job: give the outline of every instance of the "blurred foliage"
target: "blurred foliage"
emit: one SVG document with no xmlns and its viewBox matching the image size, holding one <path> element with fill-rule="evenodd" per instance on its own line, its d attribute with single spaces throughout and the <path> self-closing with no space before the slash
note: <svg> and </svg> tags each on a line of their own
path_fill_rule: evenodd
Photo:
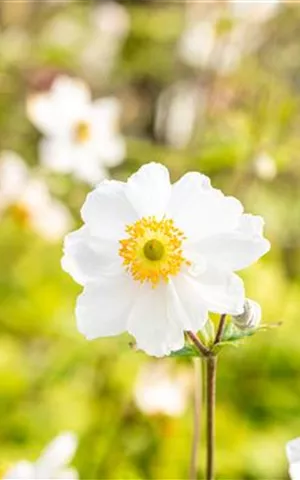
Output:
<svg viewBox="0 0 300 480">
<path fill-rule="evenodd" d="M 282 327 L 250 338 L 240 349 L 228 349 L 219 361 L 217 422 L 217 473 L 219 479 L 285 479 L 287 475 L 284 447 L 287 440 L 300 435 L 300 345 L 298 333 L 300 286 L 300 56 L 299 32 L 300 10 L 297 6 L 283 6 L 274 17 L 262 25 L 263 40 L 257 49 L 245 55 L 235 70 L 224 75 L 209 69 L 187 67 L 178 57 L 177 44 L 184 27 L 185 4 L 168 4 L 156 2 L 124 3 L 130 17 L 130 31 L 110 74 L 101 75 L 101 59 L 88 67 L 82 60 L 83 51 L 95 38 L 92 25 L 97 2 L 25 2 L 2 2 L 0 6 L 0 149 L 12 149 L 21 154 L 31 166 L 38 165 L 37 146 L 38 135 L 26 118 L 25 101 L 28 92 L 46 88 L 55 74 L 65 72 L 87 79 L 96 97 L 115 94 L 123 104 L 122 130 L 127 136 L 127 158 L 125 163 L 111 172 L 115 178 L 124 179 L 141 164 L 151 160 L 162 162 L 170 168 L 174 180 L 188 170 L 198 170 L 211 176 L 214 185 L 239 198 L 247 211 L 262 215 L 266 222 L 266 234 L 272 243 L 272 252 L 242 274 L 248 295 L 262 304 L 264 323 L 283 321 Z M 192 406 L 182 418 L 172 419 L 162 416 L 148 418 L 136 409 L 132 394 L 137 374 L 142 364 L 149 361 L 146 356 L 128 349 L 129 336 L 88 342 L 77 332 L 74 316 L 75 299 L 80 289 L 60 268 L 61 246 L 49 244 L 8 217 L 1 219 L 0 240 L 0 382 L 1 450 L 0 469 L 21 458 L 34 459 L 46 443 L 61 430 L 72 429 L 80 435 L 80 445 L 75 461 L 82 478 L 177 479 L 187 477 L 192 426 Z M 179 81 L 195 86 L 205 98 L 190 140 L 182 149 L 176 149 L 157 137 L 155 126 L 156 104 L 163 89 Z M 54 195 L 66 203 L 80 226 L 79 212 L 88 187 L 66 177 L 45 173 L 49 187 Z M 256 161 L 262 152 L 271 158 L 273 174 L 265 174 Z M 202 479 L 204 446 L 202 441 L 200 473 Z M 178 363 L 190 361 L 183 358 L 171 360 Z"/>
</svg>

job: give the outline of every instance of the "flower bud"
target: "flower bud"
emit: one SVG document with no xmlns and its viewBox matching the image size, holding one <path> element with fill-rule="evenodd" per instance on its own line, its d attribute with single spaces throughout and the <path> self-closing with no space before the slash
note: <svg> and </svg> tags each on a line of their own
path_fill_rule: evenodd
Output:
<svg viewBox="0 0 300 480">
<path fill-rule="evenodd" d="M 261 308 L 259 304 L 254 301 L 249 299 L 245 299 L 244 310 L 242 314 L 234 316 L 232 316 L 232 320 L 235 326 L 243 330 L 257 328 L 260 323 L 261 319 Z"/>
</svg>

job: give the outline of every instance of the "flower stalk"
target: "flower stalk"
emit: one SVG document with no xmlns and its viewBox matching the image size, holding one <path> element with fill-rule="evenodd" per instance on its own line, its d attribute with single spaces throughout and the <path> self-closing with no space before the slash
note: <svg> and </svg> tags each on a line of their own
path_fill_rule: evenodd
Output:
<svg viewBox="0 0 300 480">
<path fill-rule="evenodd" d="M 210 350 L 203 344 L 197 335 L 190 331 L 186 331 L 187 335 L 194 344 L 199 351 L 200 351 L 201 355 L 205 357 L 209 355 L 210 354 Z"/>
<path fill-rule="evenodd" d="M 216 393 L 216 384 L 217 362 L 217 356 L 212 355 L 207 357 L 206 362 L 207 380 L 207 428 L 206 432 L 207 442 L 207 453 L 206 476 L 206 480 L 214 480 L 214 470 L 215 448 L 215 415 Z"/>
<path fill-rule="evenodd" d="M 199 358 L 194 358 L 194 375 L 195 379 L 194 392 L 194 408 L 193 431 L 193 436 L 191 453 L 190 466 L 190 480 L 197 480 L 198 460 L 199 445 L 201 426 L 201 415 L 202 393 L 202 385 L 201 364 Z"/>
<path fill-rule="evenodd" d="M 207 453 L 206 468 L 206 480 L 214 480 L 215 458 L 215 418 L 216 396 L 217 355 L 214 350 L 215 346 L 222 341 L 222 339 L 226 323 L 226 314 L 222 314 L 220 319 L 215 338 L 211 347 L 209 348 L 203 344 L 197 335 L 190 331 L 186 331 L 187 335 L 199 351 L 206 362 L 206 406 L 207 410 L 206 423 Z M 195 438 L 194 438 L 191 464 L 190 477 L 192 480 L 196 479 L 196 471 Z M 195 404 L 195 415 L 198 410 Z"/>
<path fill-rule="evenodd" d="M 222 336 L 224 331 L 226 320 L 226 314 L 222 314 L 220 318 L 220 320 L 218 328 L 215 339 L 214 343 L 215 345 L 219 343 L 222 339 Z"/>
</svg>

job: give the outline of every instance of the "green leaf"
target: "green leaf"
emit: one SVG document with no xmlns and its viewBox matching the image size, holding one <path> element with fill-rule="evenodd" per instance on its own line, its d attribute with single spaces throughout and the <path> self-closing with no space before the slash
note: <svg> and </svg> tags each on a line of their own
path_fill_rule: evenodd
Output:
<svg viewBox="0 0 300 480">
<path fill-rule="evenodd" d="M 208 346 L 213 345 L 215 337 L 215 326 L 212 320 L 209 318 L 202 330 L 201 329 L 198 333 L 199 338 L 201 339 L 205 346 Z"/>
<path fill-rule="evenodd" d="M 181 349 L 177 351 L 171 353 L 170 357 L 201 357 L 201 355 L 199 351 L 192 345 L 186 345 Z"/>
<path fill-rule="evenodd" d="M 233 341 L 223 341 L 213 346 L 212 350 L 213 354 L 217 354 L 225 348 L 229 346 L 232 347 L 236 348 L 238 347 L 238 343 Z"/>
<path fill-rule="evenodd" d="M 244 338 L 252 336 L 258 332 L 263 331 L 268 331 L 268 330 L 276 328 L 281 325 L 281 323 L 271 324 L 261 324 L 259 327 L 251 329 L 246 329 L 244 330 L 240 329 L 230 322 L 226 326 L 223 335 L 222 340 L 224 341 L 221 343 L 228 342 L 235 342 L 243 339 Z"/>
</svg>

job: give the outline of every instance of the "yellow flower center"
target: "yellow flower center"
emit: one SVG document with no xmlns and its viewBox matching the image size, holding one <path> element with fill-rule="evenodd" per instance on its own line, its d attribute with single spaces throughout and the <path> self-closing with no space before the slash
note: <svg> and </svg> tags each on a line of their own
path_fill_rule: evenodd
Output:
<svg viewBox="0 0 300 480">
<path fill-rule="evenodd" d="M 84 121 L 80 121 L 75 125 L 74 130 L 74 138 L 76 143 L 83 143 L 87 142 L 90 138 L 91 135 L 90 124 Z"/>
<path fill-rule="evenodd" d="M 163 243 L 161 241 L 154 239 L 147 241 L 145 245 L 144 244 L 143 252 L 146 258 L 153 261 L 157 261 L 161 260 L 164 254 L 165 250 Z"/>
<path fill-rule="evenodd" d="M 181 268 L 182 264 L 190 264 L 184 257 L 182 249 L 182 243 L 185 238 L 183 232 L 176 227 L 171 219 L 162 219 L 160 222 L 153 217 L 144 217 L 131 225 L 126 225 L 126 231 L 128 238 L 120 240 L 120 245 L 119 254 L 123 259 L 123 264 L 125 268 L 132 276 L 136 280 L 142 283 L 150 282 L 154 288 L 161 280 L 168 281 L 170 276 L 174 276 L 178 274 Z"/>
<path fill-rule="evenodd" d="M 30 212 L 26 206 L 21 203 L 18 203 L 11 205 L 9 209 L 8 208 L 8 213 L 11 214 L 15 221 L 21 225 L 22 227 L 26 226 L 30 223 L 31 217 L 31 216 Z"/>
</svg>

